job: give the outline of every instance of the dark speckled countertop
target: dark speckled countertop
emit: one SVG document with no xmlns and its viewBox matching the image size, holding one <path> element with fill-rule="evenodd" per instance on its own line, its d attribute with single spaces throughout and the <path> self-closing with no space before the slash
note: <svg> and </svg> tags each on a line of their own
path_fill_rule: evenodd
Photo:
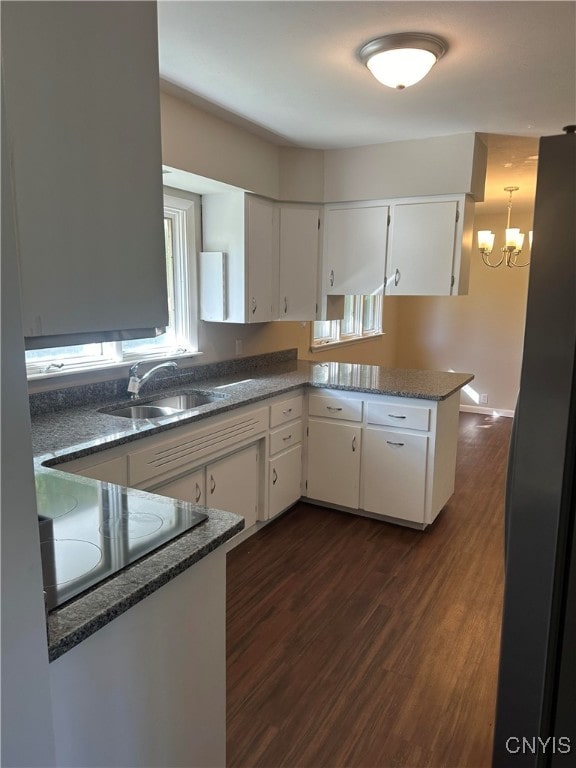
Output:
<svg viewBox="0 0 576 768">
<path fill-rule="evenodd" d="M 343 363 L 318 363 L 295 360 L 293 349 L 286 355 L 279 353 L 254 359 L 254 366 L 250 367 L 251 360 L 180 370 L 173 376 L 160 377 L 152 382 L 154 390 L 146 388 L 141 394 L 140 402 L 173 392 L 192 389 L 219 395 L 215 401 L 191 411 L 151 420 L 132 420 L 99 411 L 129 402 L 124 396 L 126 382 L 118 381 L 115 389 L 89 387 L 87 396 L 72 389 L 31 396 L 32 437 L 38 475 L 47 473 L 66 482 L 101 483 L 64 472 L 66 459 L 79 458 L 105 449 L 200 420 L 303 387 L 325 388 L 430 400 L 443 400 L 455 393 L 473 379 L 473 374 L 398 369 Z M 228 540 L 245 526 L 242 518 L 235 514 L 202 508 L 209 520 L 153 552 L 61 607 L 51 611 L 48 617 L 49 656 L 54 660 L 139 601 Z M 165 504 L 168 500 L 129 488 L 128 493 L 138 494 L 149 504 Z M 170 502 L 189 508 L 195 506 L 182 502 Z"/>
</svg>

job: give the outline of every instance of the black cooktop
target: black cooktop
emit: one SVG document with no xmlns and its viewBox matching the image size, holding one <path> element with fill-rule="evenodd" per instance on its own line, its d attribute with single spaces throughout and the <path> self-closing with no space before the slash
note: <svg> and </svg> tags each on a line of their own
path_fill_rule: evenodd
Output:
<svg viewBox="0 0 576 768">
<path fill-rule="evenodd" d="M 37 488 L 43 578 L 48 610 L 59 606 L 207 519 L 207 515 L 189 503 L 148 494 L 108 483 L 78 478 L 69 479 L 59 473 L 40 473 L 37 477 Z"/>
</svg>

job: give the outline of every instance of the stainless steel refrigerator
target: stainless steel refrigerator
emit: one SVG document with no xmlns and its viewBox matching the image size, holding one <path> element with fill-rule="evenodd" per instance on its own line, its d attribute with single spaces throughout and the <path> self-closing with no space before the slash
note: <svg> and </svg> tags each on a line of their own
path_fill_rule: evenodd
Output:
<svg viewBox="0 0 576 768">
<path fill-rule="evenodd" d="M 505 587 L 493 763 L 494 768 L 576 767 L 576 548 L 575 535 L 576 483 L 576 389 L 575 366 L 576 330 L 576 134 L 572 125 L 561 135 L 540 139 L 532 249 L 520 391 L 513 426 L 507 480 L 505 553 Z"/>
</svg>

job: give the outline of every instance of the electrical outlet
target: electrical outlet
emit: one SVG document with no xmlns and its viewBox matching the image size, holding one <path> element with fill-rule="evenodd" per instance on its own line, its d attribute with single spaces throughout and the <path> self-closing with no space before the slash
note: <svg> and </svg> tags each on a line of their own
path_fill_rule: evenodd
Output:
<svg viewBox="0 0 576 768">
<path fill-rule="evenodd" d="M 236 339 L 235 342 L 235 353 L 238 357 L 238 355 L 242 355 L 243 351 L 243 340 L 241 339 Z"/>
<path fill-rule="evenodd" d="M 483 393 L 479 395 L 479 402 L 484 405 L 488 404 L 488 394 L 484 393 Z"/>
</svg>

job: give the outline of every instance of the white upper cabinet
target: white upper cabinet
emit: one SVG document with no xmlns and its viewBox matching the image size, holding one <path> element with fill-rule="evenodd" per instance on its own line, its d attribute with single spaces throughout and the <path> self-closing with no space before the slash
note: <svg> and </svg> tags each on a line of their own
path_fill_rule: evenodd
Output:
<svg viewBox="0 0 576 768">
<path fill-rule="evenodd" d="M 292 204 L 280 204 L 279 209 L 280 240 L 279 251 L 279 318 L 285 320 L 313 320 L 316 316 L 320 213 L 319 208 Z"/>
<path fill-rule="evenodd" d="M 348 204 L 330 204 L 325 206 L 324 229 L 323 276 L 326 295 L 378 295 L 384 292 L 385 269 L 388 229 L 389 205 L 378 202 L 359 202 Z"/>
<path fill-rule="evenodd" d="M 209 252 L 223 252 L 224 269 L 217 273 L 212 270 L 206 272 L 200 271 L 201 295 L 222 297 L 224 306 L 218 316 L 221 321 L 235 323 L 251 323 L 272 321 L 277 318 L 278 270 L 278 220 L 277 207 L 273 202 L 248 195 L 241 190 L 203 195 L 202 201 L 203 237 L 203 250 Z M 207 320 L 215 319 L 213 305 L 209 312 L 201 305 L 201 318 Z M 209 284 L 215 273 L 220 275 L 218 279 L 224 281 L 224 286 Z"/>
<path fill-rule="evenodd" d="M 390 238 L 386 272 L 387 276 L 386 294 L 395 295 L 451 295 L 467 293 L 472 236 L 474 204 L 471 199 L 463 195 L 452 198 L 434 198 L 409 200 L 393 203 L 390 210 L 391 214 Z"/>
<path fill-rule="evenodd" d="M 3 72 L 10 157 L 13 166 L 21 278 L 24 334 L 29 347 L 52 346 L 126 336 L 150 336 L 154 328 L 166 326 L 168 319 L 163 214 L 156 4 L 151 2 L 21 2 L 2 4 Z"/>
</svg>

